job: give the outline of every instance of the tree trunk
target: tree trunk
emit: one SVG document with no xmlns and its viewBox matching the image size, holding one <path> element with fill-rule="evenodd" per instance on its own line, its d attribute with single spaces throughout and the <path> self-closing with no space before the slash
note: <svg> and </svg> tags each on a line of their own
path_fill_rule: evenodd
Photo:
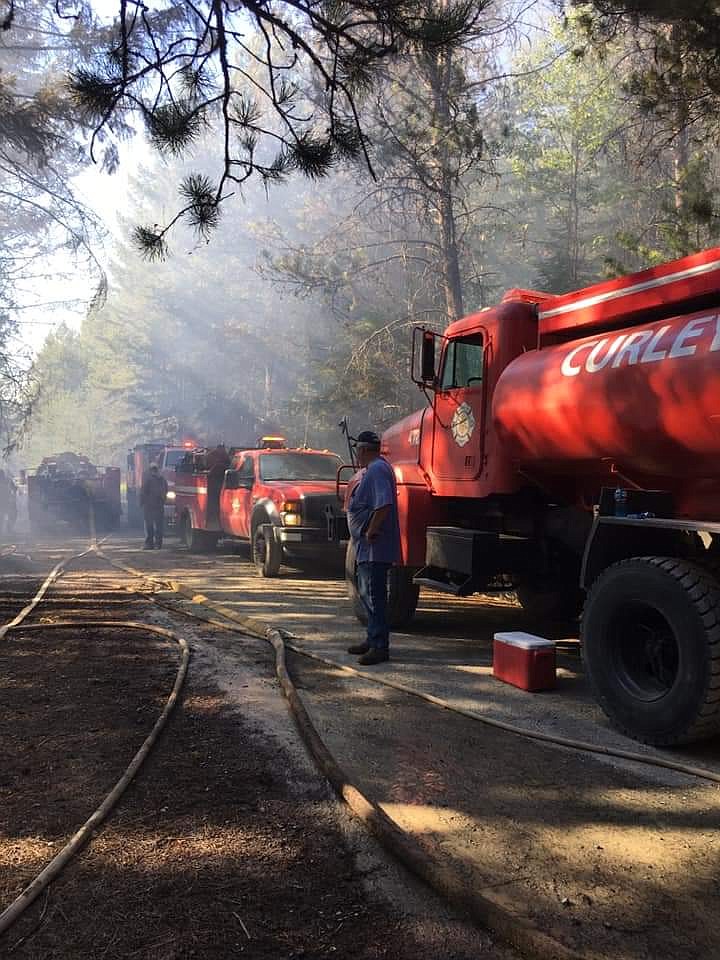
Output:
<svg viewBox="0 0 720 960">
<path fill-rule="evenodd" d="M 440 201 L 440 241 L 447 317 L 449 321 L 459 318 L 464 314 L 463 296 L 456 231 L 456 224 L 451 187 L 448 177 L 444 177 L 443 189 Z"/>
<path fill-rule="evenodd" d="M 677 63 L 674 73 L 674 78 L 676 89 L 675 119 L 677 131 L 672 148 L 673 180 L 674 188 L 674 205 L 676 216 L 677 241 L 680 251 L 685 254 L 690 252 L 689 224 L 685 205 L 687 189 L 686 176 L 689 160 L 688 113 L 687 104 L 683 97 L 683 86 L 684 70 L 681 62 Z M 678 27 L 674 25 L 671 29 L 671 43 L 677 44 Z"/>
<path fill-rule="evenodd" d="M 437 216 L 447 319 L 448 323 L 464 315 L 464 307 L 453 190 L 456 178 L 447 142 L 452 123 L 449 100 L 449 87 L 452 74 L 452 52 L 448 50 L 427 57 L 428 76 L 433 98 L 436 160 L 438 193 Z"/>
</svg>

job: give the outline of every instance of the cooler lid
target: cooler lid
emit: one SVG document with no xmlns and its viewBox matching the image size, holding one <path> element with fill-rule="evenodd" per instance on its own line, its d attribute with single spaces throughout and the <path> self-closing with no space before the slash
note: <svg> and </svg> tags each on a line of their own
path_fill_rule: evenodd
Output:
<svg viewBox="0 0 720 960">
<path fill-rule="evenodd" d="M 494 634 L 494 640 L 505 643 L 509 645 L 526 649 L 532 649 L 550 647 L 555 647 L 554 642 L 548 639 L 520 631 L 514 632 L 499 632 Z"/>
</svg>

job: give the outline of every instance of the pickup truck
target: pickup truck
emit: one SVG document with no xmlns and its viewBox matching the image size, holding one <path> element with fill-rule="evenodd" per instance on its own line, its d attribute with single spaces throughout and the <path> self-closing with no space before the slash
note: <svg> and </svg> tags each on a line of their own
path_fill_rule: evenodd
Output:
<svg viewBox="0 0 720 960">
<path fill-rule="evenodd" d="M 253 560 L 260 576 L 276 577 L 284 559 L 319 559 L 342 562 L 340 548 L 328 541 L 326 508 L 334 507 L 337 497 L 336 476 L 342 460 L 331 451 L 262 447 L 258 448 L 230 448 L 229 467 L 213 455 L 217 452 L 199 449 L 188 452 L 176 466 L 175 495 L 180 539 L 193 551 L 209 551 L 221 540 L 244 541 L 251 545 Z"/>
</svg>

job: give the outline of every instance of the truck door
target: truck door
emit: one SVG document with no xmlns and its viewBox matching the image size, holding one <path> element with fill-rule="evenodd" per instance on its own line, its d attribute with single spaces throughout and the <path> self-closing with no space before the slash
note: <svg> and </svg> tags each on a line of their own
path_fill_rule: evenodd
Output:
<svg viewBox="0 0 720 960">
<path fill-rule="evenodd" d="M 234 536 L 244 538 L 250 538 L 250 524 L 252 509 L 252 491 L 255 479 L 254 469 L 255 463 L 253 457 L 247 456 L 237 462 L 236 469 L 240 486 L 229 490 L 223 486 L 220 498 L 220 516 L 222 529 Z"/>
<path fill-rule="evenodd" d="M 435 396 L 435 410 L 432 455 L 433 472 L 439 479 L 472 480 L 481 471 L 484 409 L 484 362 L 483 335 L 479 333 L 447 341 Z"/>
</svg>

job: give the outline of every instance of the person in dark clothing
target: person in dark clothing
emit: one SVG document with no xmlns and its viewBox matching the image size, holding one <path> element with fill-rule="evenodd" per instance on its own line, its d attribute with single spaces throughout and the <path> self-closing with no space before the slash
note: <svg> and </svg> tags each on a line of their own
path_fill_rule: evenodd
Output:
<svg viewBox="0 0 720 960">
<path fill-rule="evenodd" d="M 168 490 L 168 485 L 164 477 L 159 474 L 158 466 L 154 464 L 150 467 L 148 475 L 143 479 L 140 495 L 140 503 L 143 509 L 146 532 L 146 537 L 144 549 L 149 550 L 162 548 L 164 524 L 164 507 Z"/>
<path fill-rule="evenodd" d="M 230 467 L 231 461 L 224 444 L 219 444 L 207 454 L 208 482 L 208 521 L 219 523 L 219 503 L 220 493 L 226 470 Z"/>
<path fill-rule="evenodd" d="M 391 566 L 400 560 L 400 539 L 395 476 L 392 466 L 380 455 L 380 438 L 370 430 L 359 433 L 356 445 L 359 466 L 364 470 L 362 477 L 350 494 L 347 511 L 349 528 L 356 552 L 358 592 L 367 612 L 367 638 L 365 642 L 348 648 L 348 652 L 360 656 L 360 665 L 373 665 L 389 660 L 389 629 L 386 617 L 387 593 L 387 577 Z"/>
</svg>

